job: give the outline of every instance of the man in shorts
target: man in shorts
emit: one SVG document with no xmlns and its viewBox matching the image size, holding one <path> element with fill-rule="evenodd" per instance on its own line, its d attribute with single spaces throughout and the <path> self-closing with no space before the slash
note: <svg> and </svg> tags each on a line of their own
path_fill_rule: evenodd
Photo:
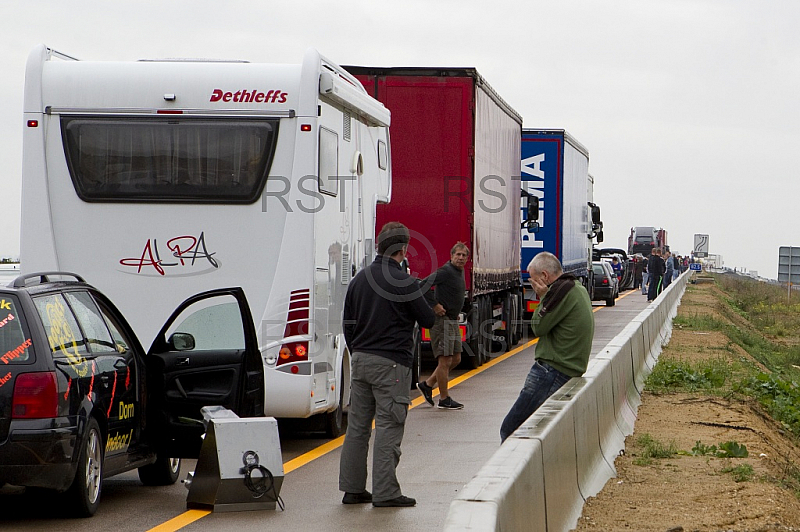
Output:
<svg viewBox="0 0 800 532">
<path fill-rule="evenodd" d="M 426 380 L 418 382 L 417 387 L 430 405 L 434 407 L 433 386 L 438 386 L 440 398 L 436 406 L 441 409 L 458 410 L 464 406 L 449 396 L 448 386 L 450 369 L 455 367 L 460 363 L 462 350 L 460 330 L 458 324 L 458 317 L 465 301 L 465 288 L 464 267 L 469 256 L 469 250 L 463 242 L 457 242 L 451 250 L 451 260 L 422 281 L 423 293 L 432 286 L 436 303 L 432 308 L 437 318 L 430 332 L 433 353 L 437 360 L 437 366 L 433 373 Z"/>
</svg>

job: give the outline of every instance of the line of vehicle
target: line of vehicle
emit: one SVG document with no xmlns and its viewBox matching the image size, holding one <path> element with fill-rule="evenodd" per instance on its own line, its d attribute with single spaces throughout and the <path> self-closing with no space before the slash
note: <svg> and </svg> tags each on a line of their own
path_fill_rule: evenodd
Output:
<svg viewBox="0 0 800 532">
<path fill-rule="evenodd" d="M 291 472 L 337 449 L 343 444 L 344 436 L 341 436 L 284 463 L 284 476 Z M 211 510 L 189 510 L 147 531 L 148 532 L 174 532 L 210 514 Z M 538 342 L 538 337 L 510 351 L 492 359 L 478 368 L 469 371 L 451 380 L 449 385 L 451 388 L 471 378 L 534 345 Z M 411 401 L 410 410 L 424 403 L 424 398 L 420 396 Z M 593 308 L 593 313 L 607 308 L 603 306 Z M 632 291 L 619 296 L 618 300 L 625 297 L 636 291 Z"/>
</svg>

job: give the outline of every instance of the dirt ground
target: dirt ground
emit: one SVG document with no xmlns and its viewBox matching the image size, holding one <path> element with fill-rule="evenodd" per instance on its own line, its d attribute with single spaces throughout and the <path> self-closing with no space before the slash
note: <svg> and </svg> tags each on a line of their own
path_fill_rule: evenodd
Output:
<svg viewBox="0 0 800 532">
<path fill-rule="evenodd" d="M 618 477 L 610 479 L 600 493 L 588 499 L 575 531 L 633 531 L 650 532 L 734 531 L 739 532 L 800 530 L 800 499 L 795 491 L 787 486 L 790 472 L 796 473 L 800 458 L 800 447 L 771 419 L 761 414 L 758 405 L 698 394 L 655 394 L 645 392 L 639 409 L 634 433 L 625 440 L 625 452 L 614 461 Z M 672 357 L 688 362 L 714 357 L 748 357 L 747 352 L 731 345 L 723 333 L 684 330 L 676 327 L 661 357 Z M 684 294 L 678 313 L 690 316 L 706 314 L 728 321 L 719 311 L 718 288 L 712 283 L 697 283 Z M 731 441 L 745 445 L 750 455 L 746 458 L 720 458 L 690 455 L 697 441 L 709 446 Z M 663 444 L 674 443 L 678 450 L 688 452 L 640 466 L 643 448 L 638 442 L 644 434 Z M 746 465 L 752 466 L 752 474 L 747 481 L 734 474 Z"/>
</svg>

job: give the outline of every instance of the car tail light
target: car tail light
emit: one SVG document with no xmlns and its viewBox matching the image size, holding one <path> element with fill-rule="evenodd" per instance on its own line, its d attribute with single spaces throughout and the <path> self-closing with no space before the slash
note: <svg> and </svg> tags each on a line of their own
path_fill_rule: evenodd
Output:
<svg viewBox="0 0 800 532">
<path fill-rule="evenodd" d="M 604 285 L 608 285 L 609 284 L 609 280 L 606 278 L 605 277 L 602 281 L 603 286 Z"/>
<path fill-rule="evenodd" d="M 42 372 L 40 373 L 22 373 L 16 377 L 13 395 L 12 418 L 19 419 L 52 418 L 57 417 L 58 405 L 56 377 L 55 372 Z"/>
<path fill-rule="evenodd" d="M 296 290 L 291 292 L 286 324 L 284 334 L 284 338 L 306 335 L 309 333 L 309 324 L 310 290 L 307 289 L 303 290 Z M 280 350 L 277 365 L 303 361 L 308 360 L 308 348 L 309 346 L 307 341 L 285 343 Z"/>
</svg>

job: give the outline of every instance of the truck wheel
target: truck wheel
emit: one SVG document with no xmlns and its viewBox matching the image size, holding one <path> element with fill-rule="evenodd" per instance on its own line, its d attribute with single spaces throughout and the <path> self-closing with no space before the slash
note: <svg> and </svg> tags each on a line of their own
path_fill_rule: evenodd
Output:
<svg viewBox="0 0 800 532">
<path fill-rule="evenodd" d="M 66 501 L 73 514 L 79 517 L 91 517 L 97 510 L 102 489 L 103 473 L 103 453 L 105 448 L 103 436 L 95 419 L 89 417 L 88 424 L 78 457 L 78 466 L 74 480 L 65 494 Z"/>
<path fill-rule="evenodd" d="M 515 345 L 521 341 L 524 335 L 524 330 L 526 326 L 524 319 L 524 312 L 523 308 L 524 304 L 524 300 L 521 292 L 517 291 L 515 294 L 516 311 L 515 318 L 517 320 L 515 328 L 515 336 L 514 343 Z"/>
<path fill-rule="evenodd" d="M 481 344 L 478 344 L 483 347 L 479 349 L 478 366 L 482 365 L 490 360 L 492 351 L 493 333 L 493 321 L 491 300 L 488 296 L 481 299 L 481 307 L 483 308 L 481 324 Z"/>
<path fill-rule="evenodd" d="M 482 309 L 481 298 L 479 298 L 473 304 L 470 320 L 470 336 L 468 339 L 468 348 L 462 352 L 461 366 L 470 369 L 475 369 L 480 366 L 479 359 L 480 353 L 482 349 L 481 345 L 483 340 L 481 333 Z"/>
<path fill-rule="evenodd" d="M 162 453 L 158 453 L 156 461 L 152 464 L 138 468 L 138 475 L 141 482 L 147 486 L 164 486 L 173 484 L 179 479 L 181 460 L 178 458 L 164 457 Z"/>
<path fill-rule="evenodd" d="M 516 299 L 514 293 L 508 293 L 504 302 L 502 315 L 505 326 L 504 335 L 505 351 L 510 351 L 516 343 L 516 309 Z"/>
</svg>

